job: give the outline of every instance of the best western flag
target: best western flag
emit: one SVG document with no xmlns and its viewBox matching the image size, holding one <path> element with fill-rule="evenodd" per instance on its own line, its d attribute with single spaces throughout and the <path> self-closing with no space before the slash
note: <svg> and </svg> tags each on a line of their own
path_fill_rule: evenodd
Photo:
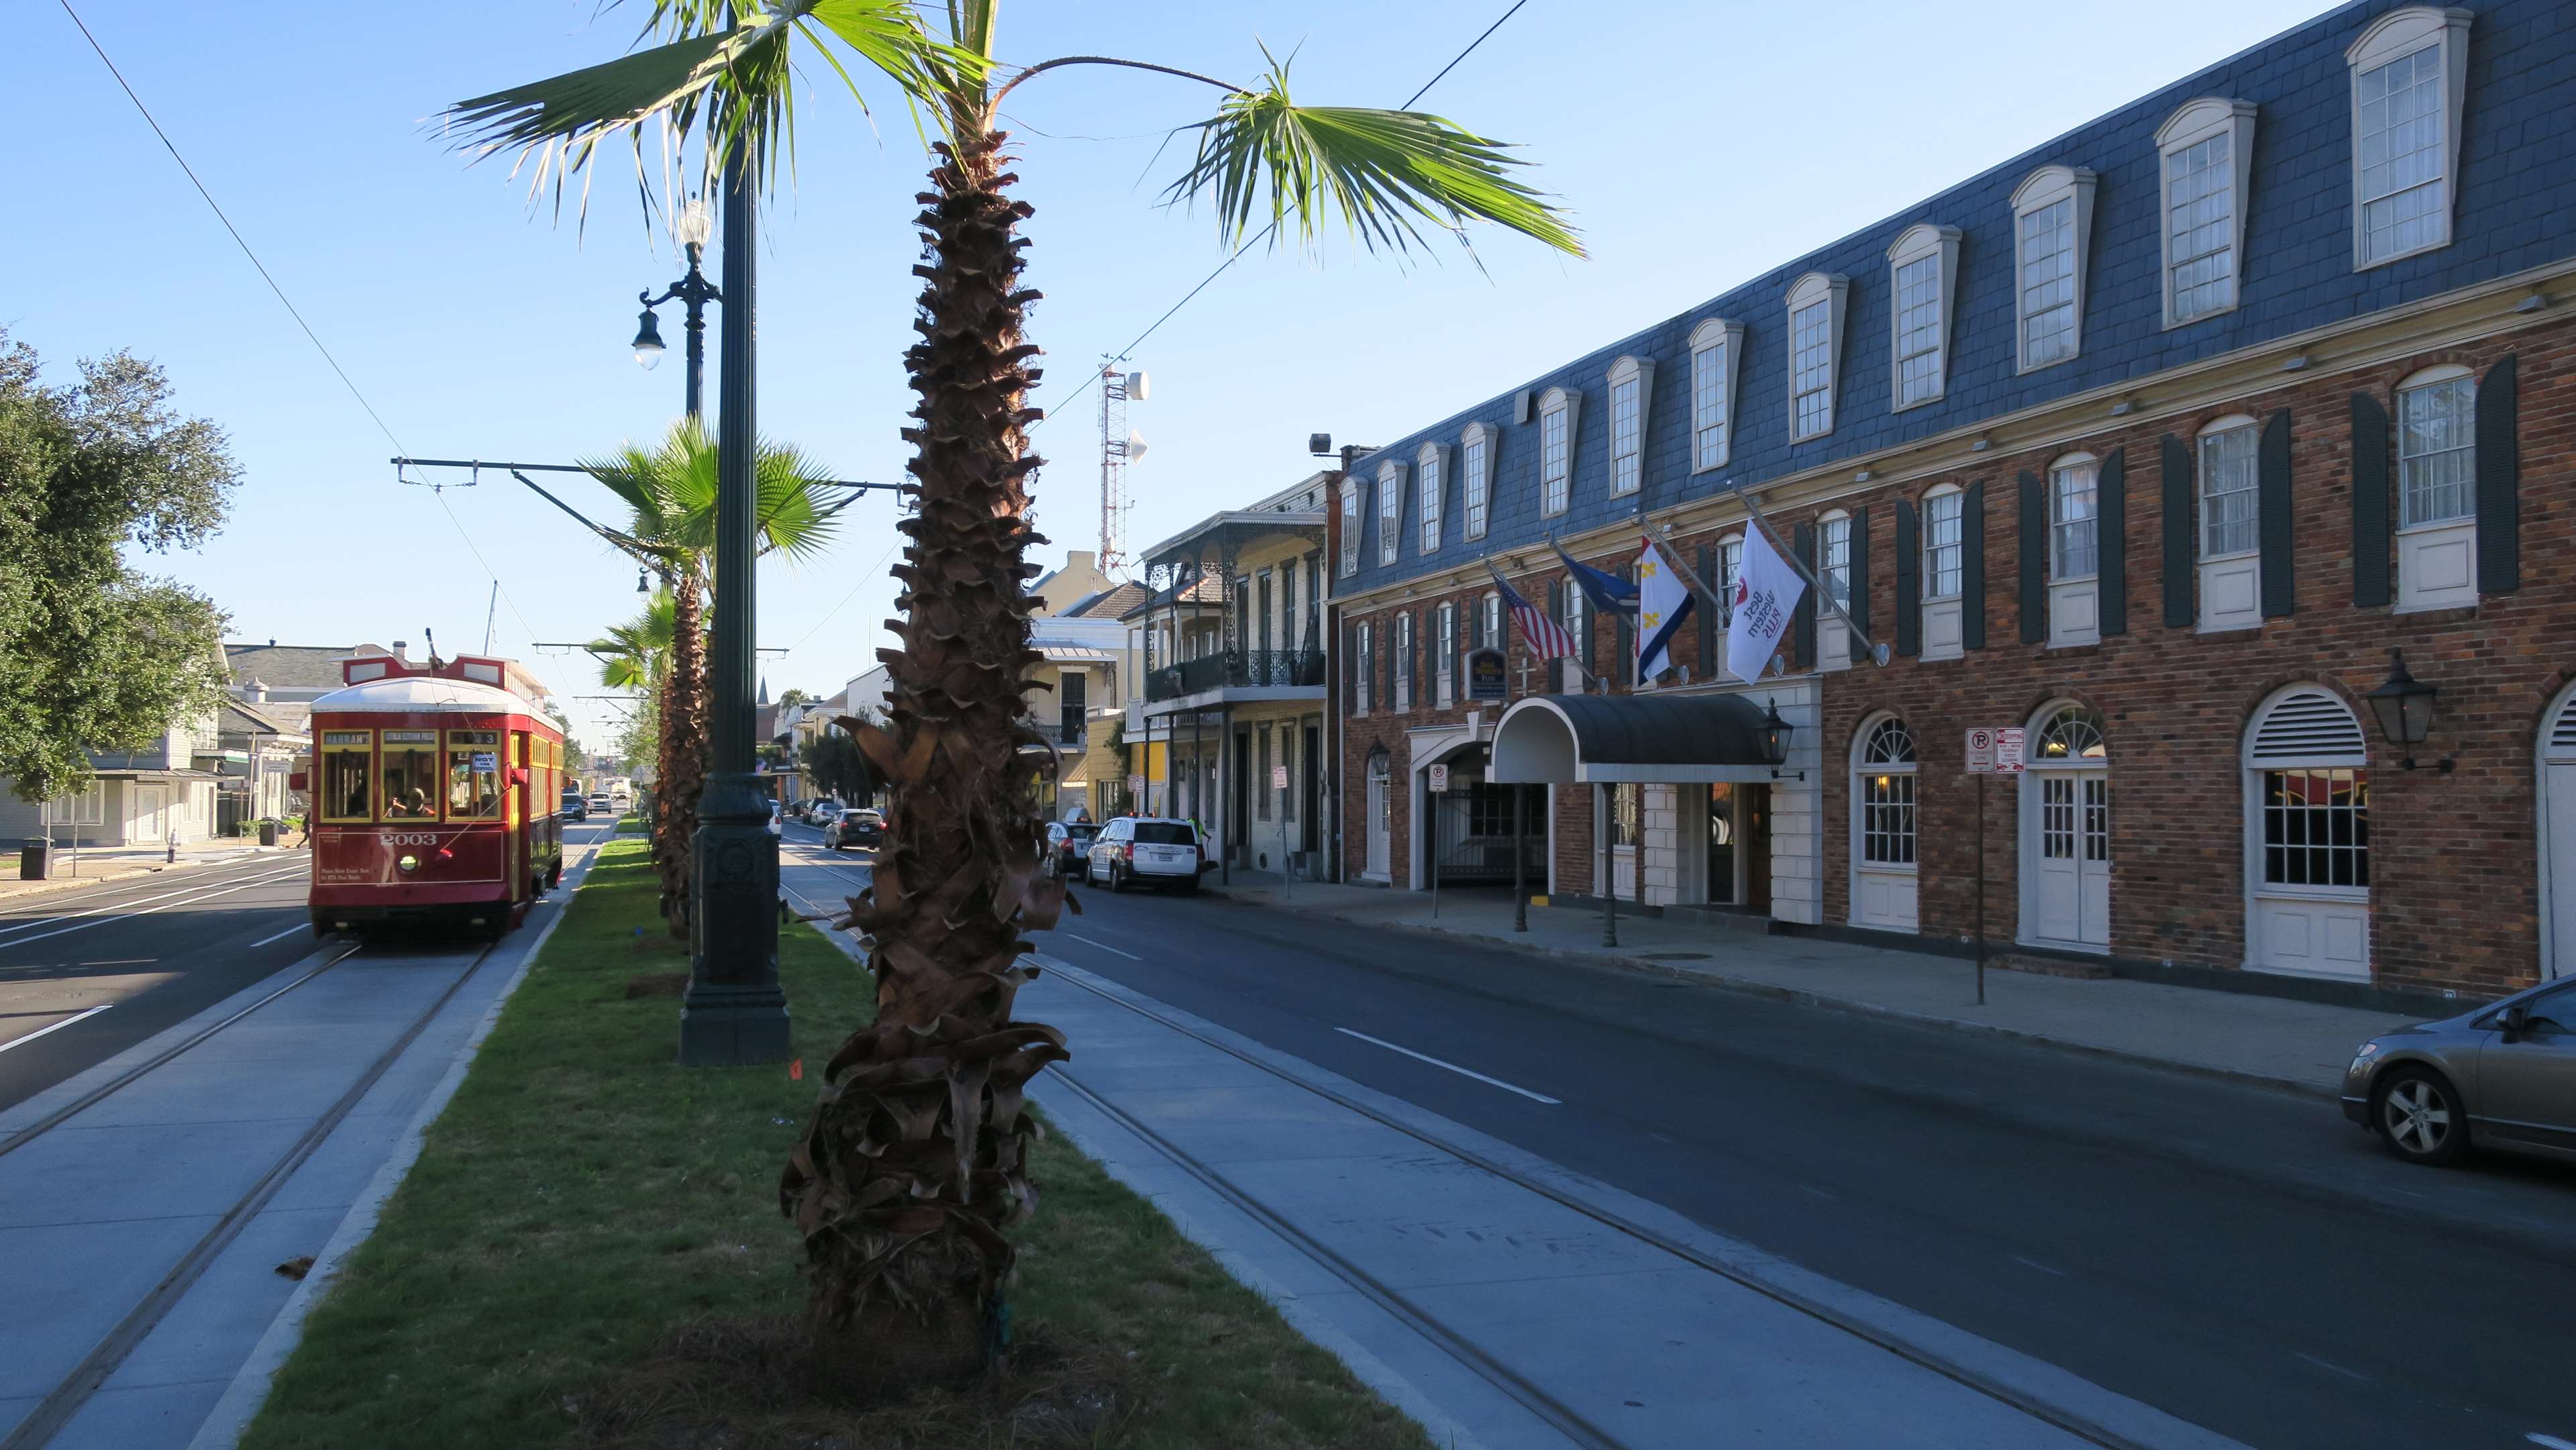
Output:
<svg viewBox="0 0 2576 1450">
<path fill-rule="evenodd" d="M 1692 617 L 1697 601 L 1677 570 L 1670 565 L 1652 538 L 1644 540 L 1637 566 L 1639 623 L 1635 634 L 1637 679 L 1640 683 L 1651 680 L 1672 666 L 1669 647 L 1684 620 Z"/>
<path fill-rule="evenodd" d="M 1736 677 L 1750 681 L 1761 677 L 1774 655 L 1806 586 L 1802 577 L 1772 549 L 1765 530 L 1755 529 L 1746 534 L 1739 574 L 1734 586 L 1727 644 L 1727 666 Z"/>
</svg>

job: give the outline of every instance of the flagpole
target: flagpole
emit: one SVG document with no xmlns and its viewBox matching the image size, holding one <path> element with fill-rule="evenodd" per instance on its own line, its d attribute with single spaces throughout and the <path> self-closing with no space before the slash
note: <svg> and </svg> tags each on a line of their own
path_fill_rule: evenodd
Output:
<svg viewBox="0 0 2576 1450">
<path fill-rule="evenodd" d="M 1601 678 L 1584 663 L 1579 655 L 1557 656 L 1574 666 L 1585 682 L 1597 681 Z M 1500 573 L 1490 557 L 1482 561 L 1495 582 L 1515 595 L 1519 593 Z M 1569 576 L 1568 586 L 1573 588 L 1573 581 Z M 1527 632 L 1524 628 L 1523 632 L 1526 643 Z M 1577 643 L 1589 644 L 1588 640 Z M 1553 545 L 1552 535 L 1549 541 Z"/>
<path fill-rule="evenodd" d="M 1783 540 L 1753 498 L 1739 486 L 1730 490 L 1746 508 L 1748 521 L 1761 531 L 1777 556 L 1786 561 L 1807 584 L 1825 609 L 1859 639 L 1872 663 L 1884 663 L 1878 660 L 1879 647 L 1823 586 L 1814 571 Z M 1670 524 L 1661 526 L 1668 536 Z"/>
</svg>

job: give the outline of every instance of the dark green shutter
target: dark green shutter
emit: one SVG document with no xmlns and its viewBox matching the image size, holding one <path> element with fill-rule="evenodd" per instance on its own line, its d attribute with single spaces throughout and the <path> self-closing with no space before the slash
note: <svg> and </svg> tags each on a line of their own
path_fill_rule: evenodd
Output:
<svg viewBox="0 0 2576 1450">
<path fill-rule="evenodd" d="M 2025 643 L 2043 643 L 2047 638 L 2045 551 L 2047 530 L 2043 485 L 2034 473 L 2023 471 L 2018 481 L 2017 544 L 2019 639 Z"/>
<path fill-rule="evenodd" d="M 1357 626 L 1347 626 L 1345 633 L 1345 646 L 1342 652 L 1343 665 L 1342 680 L 1343 703 L 1346 713 L 1356 706 L 1356 676 L 1358 661 L 1356 646 Z"/>
<path fill-rule="evenodd" d="M 2098 484 L 2099 516 L 2097 532 L 2099 550 L 2098 599 L 2098 631 L 2104 637 L 2126 633 L 2126 510 L 2125 449 L 2114 449 L 2102 464 Z"/>
<path fill-rule="evenodd" d="M 1816 591 L 1811 588 L 1801 591 L 1799 604 L 1793 616 L 1792 666 L 1802 669 L 1812 668 L 1816 660 L 1817 626 L 1817 608 Z M 1813 576 L 1816 557 L 1816 531 L 1813 522 L 1800 522 L 1793 527 L 1792 546 L 1794 554 L 1809 575 Z"/>
<path fill-rule="evenodd" d="M 1416 709 L 1432 702 L 1433 681 L 1427 666 L 1433 657 L 1434 637 L 1437 627 L 1436 609 L 1426 607 L 1420 613 L 1413 631 L 1410 702 Z"/>
<path fill-rule="evenodd" d="M 1723 627 L 1719 611 L 1704 597 L 1698 601 L 1694 611 L 1698 619 L 1699 658 L 1698 673 L 1704 680 L 1716 678 L 1717 646 Z M 1712 545 L 1701 545 L 1698 551 L 1698 572 L 1702 583 L 1714 588 L 1716 551 Z"/>
<path fill-rule="evenodd" d="M 2294 569 L 2295 541 L 2291 476 L 2292 454 L 2291 414 L 2285 409 L 2274 412 L 2265 422 L 2258 451 L 2258 520 L 2261 578 L 2261 612 L 2267 619 L 2293 616 L 2296 606 Z"/>
<path fill-rule="evenodd" d="M 1864 506 L 1854 509 L 1850 522 L 1849 564 L 1851 585 L 1848 612 L 1854 630 L 1849 652 L 1856 659 L 1864 657 L 1868 648 L 1863 639 L 1870 624 L 1869 521 L 1868 509 Z"/>
<path fill-rule="evenodd" d="M 2192 458 L 2188 445 L 2172 435 L 2166 435 L 2161 442 L 2163 621 L 2168 628 L 2192 628 L 2196 621 L 2194 594 L 2196 552 L 2194 546 Z"/>
<path fill-rule="evenodd" d="M 2518 365 L 2516 355 L 2508 355 L 2492 367 L 2476 389 L 2475 451 L 2478 587 L 2480 594 L 2517 592 L 2519 585 Z"/>
<path fill-rule="evenodd" d="M 1900 499 L 1896 505 L 1895 532 L 1895 655 L 1916 658 L 1919 654 L 1920 603 L 1918 578 L 1920 561 L 1917 515 L 1914 503 Z"/>
<path fill-rule="evenodd" d="M 1963 496 L 1961 534 L 1961 643 L 1963 649 L 1983 649 L 1986 645 L 1986 528 L 1984 516 L 1984 485 L 1982 481 L 1969 487 Z"/>
<path fill-rule="evenodd" d="M 2370 394 L 2355 392 L 2350 399 L 2352 466 L 2352 603 L 2357 607 L 2379 607 L 2391 603 L 2391 499 L 2390 420 L 2386 409 Z"/>
</svg>

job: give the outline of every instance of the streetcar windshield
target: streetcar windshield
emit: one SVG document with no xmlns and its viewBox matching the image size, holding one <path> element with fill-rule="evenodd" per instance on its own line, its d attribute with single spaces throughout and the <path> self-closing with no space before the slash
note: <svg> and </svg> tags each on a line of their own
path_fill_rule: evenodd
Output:
<svg viewBox="0 0 2576 1450">
<path fill-rule="evenodd" d="M 383 818 L 390 820 L 438 818 L 439 781 L 437 734 L 435 730 L 386 730 L 382 732 Z"/>
<path fill-rule="evenodd" d="M 500 810 L 498 731 L 450 731 L 448 757 L 448 814 L 450 819 L 476 819 L 498 817 Z"/>
</svg>

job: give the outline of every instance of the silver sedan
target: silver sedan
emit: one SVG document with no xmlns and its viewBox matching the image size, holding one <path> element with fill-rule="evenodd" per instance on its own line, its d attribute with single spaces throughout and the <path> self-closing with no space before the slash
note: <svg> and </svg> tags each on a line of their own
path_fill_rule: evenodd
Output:
<svg viewBox="0 0 2576 1450">
<path fill-rule="evenodd" d="M 2576 980 L 2560 978 L 2456 1017 L 2402 1028 L 2364 1042 L 2349 1066 L 2341 1097 L 2347 1117 L 2374 1130 L 2388 1148 L 2407 1161 L 2428 1164 L 2454 1163 L 2474 1147 L 2576 1160 Z"/>
</svg>

